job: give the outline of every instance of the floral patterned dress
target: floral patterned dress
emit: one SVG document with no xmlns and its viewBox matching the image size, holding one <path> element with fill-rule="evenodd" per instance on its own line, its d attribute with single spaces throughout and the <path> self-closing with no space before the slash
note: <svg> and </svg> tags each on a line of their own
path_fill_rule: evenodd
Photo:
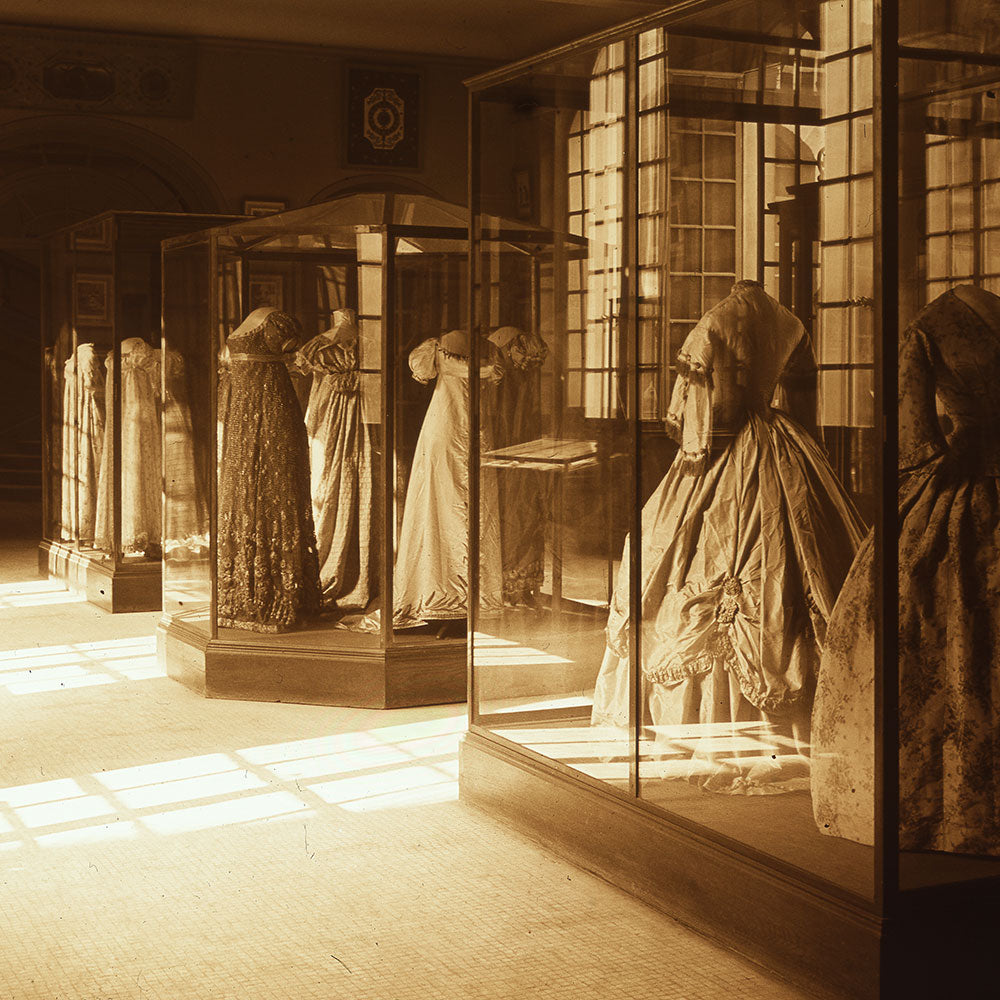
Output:
<svg viewBox="0 0 1000 1000">
<path fill-rule="evenodd" d="M 300 342 L 298 322 L 289 315 L 267 308 L 255 311 L 227 340 L 228 370 L 218 489 L 218 624 L 262 632 L 278 632 L 292 627 L 319 611 L 321 589 L 310 497 L 310 481 L 306 430 L 287 366 Z"/>
<path fill-rule="evenodd" d="M 1000 444 L 1000 333 L 952 289 L 925 307 L 901 336 L 898 367 L 899 443 L 899 724 L 900 844 L 904 849 L 1000 854 Z M 820 831 L 871 845 L 874 831 L 874 709 L 875 548 L 873 535 L 867 536 L 831 617 L 814 712 L 813 812 Z"/>
<path fill-rule="evenodd" d="M 643 508 L 641 563 L 641 650 L 647 720 L 659 741 L 702 731 L 712 736 L 705 744 L 740 743 L 740 726 L 758 721 L 787 746 L 807 751 L 811 707 L 827 620 L 861 539 L 862 523 L 819 446 L 787 413 L 815 382 L 815 365 L 806 332 L 799 321 L 753 282 L 738 282 L 730 296 L 707 313 L 688 336 L 678 356 L 679 372 L 666 422 L 681 444 L 672 466 Z M 629 608 L 629 543 L 627 539 L 607 625 L 607 648 L 595 690 L 592 722 L 619 727 L 628 724 Z M 759 775 L 765 756 L 760 750 L 741 763 L 739 752 L 723 747 L 721 753 L 695 748 L 689 778 L 713 790 L 753 794 L 782 789 L 774 774 Z"/>
</svg>

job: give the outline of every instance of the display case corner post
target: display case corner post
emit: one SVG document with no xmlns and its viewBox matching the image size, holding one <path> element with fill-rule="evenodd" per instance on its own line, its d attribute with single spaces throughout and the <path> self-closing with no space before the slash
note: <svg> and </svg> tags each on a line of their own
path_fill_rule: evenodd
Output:
<svg viewBox="0 0 1000 1000">
<path fill-rule="evenodd" d="M 890 915 L 897 914 L 900 900 L 899 839 L 899 755 L 898 570 L 898 457 L 897 352 L 899 332 L 899 302 L 896 279 L 899 265 L 899 0 L 873 0 L 873 92 L 876 96 L 873 117 L 876 158 L 874 181 L 875 212 L 873 285 L 878 331 L 874 344 L 876 371 L 880 373 L 875 411 L 876 439 L 881 444 L 881 459 L 876 468 L 876 583 L 874 719 L 875 895 L 877 904 Z"/>
</svg>

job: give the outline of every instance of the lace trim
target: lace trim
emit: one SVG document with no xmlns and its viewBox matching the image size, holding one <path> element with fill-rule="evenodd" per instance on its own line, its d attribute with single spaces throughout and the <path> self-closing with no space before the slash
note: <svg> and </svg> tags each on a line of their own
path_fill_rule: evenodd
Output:
<svg viewBox="0 0 1000 1000">
<path fill-rule="evenodd" d="M 711 449 L 707 447 L 694 452 L 680 452 L 680 463 L 682 472 L 687 475 L 700 475 L 704 473 L 708 465 Z"/>
<path fill-rule="evenodd" d="M 468 362 L 471 358 L 467 355 L 464 355 L 451 352 L 439 345 L 440 352 L 452 360 Z"/>
</svg>

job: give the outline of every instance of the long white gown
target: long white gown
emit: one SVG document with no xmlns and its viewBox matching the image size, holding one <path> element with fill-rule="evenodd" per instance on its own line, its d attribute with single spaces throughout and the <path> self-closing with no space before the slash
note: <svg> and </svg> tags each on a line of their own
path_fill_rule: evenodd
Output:
<svg viewBox="0 0 1000 1000">
<path fill-rule="evenodd" d="M 469 360 L 444 350 L 438 338 L 430 338 L 412 351 L 409 360 L 412 376 L 421 383 L 437 380 L 419 435 L 407 489 L 394 576 L 394 624 L 399 628 L 430 620 L 466 618 L 468 593 L 468 526 L 469 508 L 468 467 L 470 440 L 469 403 Z M 502 608 L 502 578 L 498 513 L 499 505 L 495 470 L 483 468 L 480 484 L 480 607 L 491 610 Z M 479 372 L 485 394 L 504 374 L 498 364 L 484 364 Z M 484 451 L 492 446 L 489 420 L 481 421 Z"/>
<path fill-rule="evenodd" d="M 92 541 L 94 536 L 99 476 L 105 432 L 105 374 L 94 344 L 82 342 L 64 365 L 62 447 L 61 536 L 63 540 Z"/>
<path fill-rule="evenodd" d="M 815 363 L 803 325 L 754 282 L 738 282 L 730 296 L 707 313 L 688 336 L 678 356 L 679 372 L 666 422 L 681 444 L 674 463 L 643 508 L 641 548 L 641 651 L 646 713 L 657 742 L 691 753 L 685 776 L 713 790 L 754 794 L 783 790 L 782 759 L 750 747 L 741 761 L 747 727 L 794 752 L 785 756 L 789 774 L 802 768 L 808 748 L 810 712 L 827 620 L 862 537 L 862 523 L 819 446 L 787 412 L 815 381 Z M 629 588 L 629 544 L 627 539 L 607 627 L 607 648 L 595 691 L 592 721 L 597 725 L 627 726 L 630 611 Z"/>
<path fill-rule="evenodd" d="M 121 394 L 121 544 L 123 553 L 144 553 L 152 557 L 159 555 L 161 532 L 162 502 L 160 351 L 152 347 L 141 338 L 127 338 L 120 344 Z M 106 438 L 102 457 L 95 539 L 97 547 L 109 552 L 113 544 L 113 476 L 114 392 L 110 376 L 113 357 L 109 354 L 106 364 L 108 371 Z"/>
</svg>

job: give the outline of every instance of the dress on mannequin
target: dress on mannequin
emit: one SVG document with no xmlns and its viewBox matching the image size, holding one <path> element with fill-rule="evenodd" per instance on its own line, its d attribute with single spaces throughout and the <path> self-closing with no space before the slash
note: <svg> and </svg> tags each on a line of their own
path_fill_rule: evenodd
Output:
<svg viewBox="0 0 1000 1000">
<path fill-rule="evenodd" d="M 499 497 L 504 603 L 514 605 L 533 604 L 542 584 L 544 573 L 545 500 L 546 492 L 542 473 L 526 469 L 508 470 L 499 480 Z M 505 375 L 497 388 L 495 448 L 502 448 L 534 440 L 541 436 L 541 367 L 548 353 L 547 344 L 537 335 L 508 326 L 499 328 L 489 338 L 499 352 Z"/>
<path fill-rule="evenodd" d="M 300 343 L 300 326 L 294 318 L 269 306 L 255 309 L 227 339 L 228 375 L 218 492 L 218 624 L 261 632 L 276 632 L 291 628 L 320 609 L 319 571 L 311 507 L 307 436 L 287 367 Z"/>
<path fill-rule="evenodd" d="M 61 521 L 63 539 L 91 542 L 94 538 L 98 496 L 98 488 L 105 431 L 105 377 L 103 368 L 93 343 L 79 344 L 64 366 Z"/>
<path fill-rule="evenodd" d="M 467 615 L 468 585 L 468 467 L 470 440 L 469 405 L 469 341 L 464 331 L 453 331 L 438 338 L 427 339 L 410 353 L 409 362 L 414 379 L 425 384 L 437 380 L 419 435 L 406 493 L 394 579 L 394 622 L 399 628 L 432 620 L 462 619 Z M 480 552 L 480 607 L 494 610 L 502 605 L 497 491 L 495 470 L 483 468 L 480 485 L 481 529 Z M 483 410 L 491 412 L 490 387 L 500 381 L 504 373 L 498 362 L 482 364 Z M 483 448 L 491 448 L 490 420 L 483 419 Z"/>
<path fill-rule="evenodd" d="M 312 508 L 324 599 L 344 610 L 365 610 L 378 589 L 374 542 L 377 513 L 373 506 L 373 449 L 370 426 L 363 418 L 357 346 L 358 331 L 353 309 L 335 311 L 333 328 L 307 342 L 297 354 L 297 370 L 313 376 L 305 418 L 309 441 Z"/>
<path fill-rule="evenodd" d="M 1000 376 L 1000 298 L 973 286 L 959 286 L 940 295 L 919 313 L 901 336 L 898 358 L 899 452 L 899 838 L 902 849 L 1000 855 L 1000 701 L 996 695 L 1000 672 Z M 868 534 L 832 614 L 824 651 L 813 717 L 813 811 L 820 832 L 872 845 L 874 833 L 874 721 L 875 535 Z"/>
<path fill-rule="evenodd" d="M 799 411 L 808 427 L 814 422 L 815 362 L 803 324 L 754 282 L 740 281 L 727 298 L 705 314 L 683 344 L 666 424 L 681 445 L 672 466 L 643 508 L 641 562 L 642 663 L 647 721 L 657 742 L 677 748 L 672 739 L 687 736 L 687 777 L 704 787 L 724 792 L 758 794 L 788 789 L 787 779 L 804 780 L 810 713 L 826 622 L 861 539 L 861 521 L 818 445 L 786 411 Z M 607 625 L 607 647 L 595 690 L 592 722 L 597 725 L 626 726 L 629 718 L 629 544 L 627 539 Z M 763 743 L 740 758 L 742 735 L 755 731 Z M 703 726 L 707 741 L 690 743 L 691 726 Z M 774 752 L 768 741 L 798 753 Z"/>
<path fill-rule="evenodd" d="M 194 434 L 183 358 L 178 351 L 165 351 L 163 355 L 165 398 L 163 413 L 163 430 L 165 491 L 170 501 L 164 505 L 164 555 L 178 559 L 188 558 L 207 551 L 209 543 L 207 494 L 204 482 L 204 472 L 199 469 L 194 448 Z"/>
<path fill-rule="evenodd" d="M 160 384 L 160 353 L 141 338 L 126 338 L 120 344 L 121 418 L 121 543 L 123 553 L 143 553 L 159 558 L 162 508 L 162 478 L 160 424 L 161 397 Z M 113 464 L 114 390 L 112 376 L 113 355 L 109 354 L 105 362 L 108 373 L 106 432 L 102 458 L 96 524 L 96 546 L 109 552 L 113 544 Z"/>
</svg>

